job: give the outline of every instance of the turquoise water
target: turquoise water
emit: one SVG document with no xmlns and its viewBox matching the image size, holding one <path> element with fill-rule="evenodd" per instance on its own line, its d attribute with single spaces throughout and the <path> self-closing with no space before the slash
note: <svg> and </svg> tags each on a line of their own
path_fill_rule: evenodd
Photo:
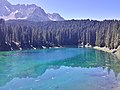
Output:
<svg viewBox="0 0 120 90">
<path fill-rule="evenodd" d="M 92 49 L 82 48 L 60 48 L 58 49 L 53 49 L 33 50 L 20 51 L 6 52 L 0 52 L 0 90 L 120 90 L 120 73 L 119 75 L 120 69 L 120 60 L 119 60 L 111 54 L 96 50 Z"/>
</svg>

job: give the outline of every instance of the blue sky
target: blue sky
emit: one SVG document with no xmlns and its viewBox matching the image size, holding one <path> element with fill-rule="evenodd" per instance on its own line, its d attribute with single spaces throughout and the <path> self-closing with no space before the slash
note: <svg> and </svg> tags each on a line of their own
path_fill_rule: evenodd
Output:
<svg viewBox="0 0 120 90">
<path fill-rule="evenodd" d="M 87 18 L 92 19 L 100 20 L 107 19 L 119 19 L 120 21 L 120 0 L 7 0 L 13 4 L 24 4 L 22 3 L 27 4 L 36 4 L 41 7 L 47 12 L 53 13 L 54 12 L 58 13 L 66 19 L 89 19 Z"/>
</svg>

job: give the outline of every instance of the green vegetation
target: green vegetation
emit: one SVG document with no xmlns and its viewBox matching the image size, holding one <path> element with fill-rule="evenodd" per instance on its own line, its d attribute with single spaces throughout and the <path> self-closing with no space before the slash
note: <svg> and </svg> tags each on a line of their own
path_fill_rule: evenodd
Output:
<svg viewBox="0 0 120 90">
<path fill-rule="evenodd" d="M 77 20 L 63 21 L 51 22 L 53 21 L 45 22 L 33 22 L 21 20 L 13 21 L 7 21 L 5 24 L 4 20 L 1 19 L 0 22 L 0 49 L 1 51 L 10 50 L 14 50 L 25 49 L 42 48 L 42 46 L 44 46 L 48 48 L 50 47 L 59 46 L 64 46 L 68 45 L 75 46 L 83 46 L 87 44 L 94 46 L 105 47 L 107 47 L 111 49 L 116 48 L 120 45 L 120 21 L 116 20 L 107 20 L 101 21 L 89 20 Z"/>
</svg>

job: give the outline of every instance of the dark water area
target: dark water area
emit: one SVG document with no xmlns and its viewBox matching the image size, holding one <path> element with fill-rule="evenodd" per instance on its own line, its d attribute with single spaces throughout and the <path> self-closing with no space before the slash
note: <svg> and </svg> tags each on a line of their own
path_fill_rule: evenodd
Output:
<svg viewBox="0 0 120 90">
<path fill-rule="evenodd" d="M 52 48 L 52 49 L 32 50 L 18 51 L 4 52 L 0 52 L 0 90 L 120 90 L 120 62 L 117 58 L 110 54 L 105 52 L 93 49 L 87 48 L 60 48 L 56 49 Z"/>
</svg>

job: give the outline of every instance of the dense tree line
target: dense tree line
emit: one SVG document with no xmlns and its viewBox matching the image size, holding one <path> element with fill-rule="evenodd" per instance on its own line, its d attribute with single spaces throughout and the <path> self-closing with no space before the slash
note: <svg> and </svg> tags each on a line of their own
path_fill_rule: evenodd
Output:
<svg viewBox="0 0 120 90">
<path fill-rule="evenodd" d="M 83 46 L 87 44 L 89 45 L 103 47 L 107 47 L 111 49 L 116 48 L 120 45 L 120 21 L 116 20 L 106 20 L 102 21 L 90 20 L 77 20 L 59 21 L 55 22 L 51 21 L 45 22 L 33 22 L 21 20 L 13 21 L 7 21 L 5 22 L 2 18 L 0 21 L 0 50 L 12 50 L 27 49 L 38 48 L 42 48 L 42 46 L 48 47 L 61 46 Z"/>
</svg>

